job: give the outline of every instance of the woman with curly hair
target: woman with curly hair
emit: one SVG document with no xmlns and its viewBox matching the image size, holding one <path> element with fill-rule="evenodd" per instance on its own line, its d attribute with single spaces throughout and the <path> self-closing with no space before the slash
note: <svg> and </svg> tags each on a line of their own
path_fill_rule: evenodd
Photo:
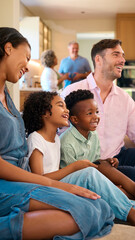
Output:
<svg viewBox="0 0 135 240">
<path fill-rule="evenodd" d="M 32 172 L 52 179 L 81 186 L 93 191 L 102 196 L 102 197 L 111 207 L 115 214 L 116 218 L 126 221 L 128 219 L 129 222 L 135 225 L 135 209 L 133 209 L 133 205 L 135 205 L 135 202 L 130 201 L 125 194 L 121 191 L 108 179 L 96 169 L 98 166 L 85 159 L 76 161 L 61 169 L 59 169 L 60 161 L 60 141 L 58 135 L 56 134 L 57 128 L 69 125 L 68 124 L 69 110 L 67 110 L 65 103 L 61 97 L 55 92 L 47 92 L 36 92 L 31 94 L 25 102 L 24 107 L 23 117 L 27 134 L 28 134 L 28 145 L 29 153 L 28 153 L 30 164 L 31 170 Z M 82 90 L 81 95 L 88 98 L 93 98 L 93 94 L 88 91 L 90 93 L 86 96 Z"/>
<path fill-rule="evenodd" d="M 62 88 L 62 82 L 66 79 L 70 79 L 69 76 L 69 74 L 67 73 L 61 76 L 58 73 L 54 68 L 57 64 L 57 58 L 53 50 L 47 50 L 43 52 L 41 56 L 41 62 L 44 67 L 45 67 L 41 75 L 41 85 L 43 90 L 46 91 L 58 91 L 58 89 Z"/>
</svg>

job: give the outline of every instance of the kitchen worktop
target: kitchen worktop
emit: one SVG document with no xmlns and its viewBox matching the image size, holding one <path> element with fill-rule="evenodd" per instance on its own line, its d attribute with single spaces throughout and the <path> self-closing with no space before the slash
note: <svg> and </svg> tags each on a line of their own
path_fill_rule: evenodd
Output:
<svg viewBox="0 0 135 240">
<path fill-rule="evenodd" d="M 42 88 L 37 88 L 31 87 L 27 87 L 25 88 L 20 88 L 20 91 L 42 91 Z"/>
</svg>

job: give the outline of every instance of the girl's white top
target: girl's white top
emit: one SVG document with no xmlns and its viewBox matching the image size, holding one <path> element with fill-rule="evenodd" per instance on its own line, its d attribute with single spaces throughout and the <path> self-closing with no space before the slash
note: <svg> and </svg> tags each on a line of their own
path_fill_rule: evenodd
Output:
<svg viewBox="0 0 135 240">
<path fill-rule="evenodd" d="M 60 161 L 60 140 L 58 135 L 56 135 L 54 143 L 46 141 L 40 134 L 35 131 L 36 132 L 31 133 L 28 138 L 27 140 L 28 144 L 28 148 L 29 152 L 28 151 L 28 156 L 29 158 L 34 150 L 35 149 L 39 150 L 43 155 L 43 173 L 49 173 L 55 171 L 59 169 Z M 37 160 L 38 162 L 38 159 Z"/>
</svg>

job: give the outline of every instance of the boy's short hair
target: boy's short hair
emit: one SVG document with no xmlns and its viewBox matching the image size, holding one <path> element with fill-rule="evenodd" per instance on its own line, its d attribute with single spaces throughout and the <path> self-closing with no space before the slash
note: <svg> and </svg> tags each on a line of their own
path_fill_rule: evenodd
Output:
<svg viewBox="0 0 135 240">
<path fill-rule="evenodd" d="M 79 90 L 71 92 L 70 94 L 65 97 L 65 101 L 67 108 L 69 111 L 69 115 L 72 116 L 73 114 L 72 110 L 73 108 L 78 102 L 89 99 L 94 99 L 94 95 L 91 91 L 87 90 L 85 90 L 79 89 Z"/>
<path fill-rule="evenodd" d="M 120 45 L 121 47 L 122 42 L 120 40 L 116 39 L 104 39 L 98 42 L 99 43 L 94 44 L 92 49 L 91 52 L 91 57 L 93 62 L 94 68 L 95 66 L 95 56 L 98 54 L 102 56 L 103 56 L 104 52 L 104 50 L 106 50 L 108 48 L 114 48 L 118 45 Z"/>
</svg>

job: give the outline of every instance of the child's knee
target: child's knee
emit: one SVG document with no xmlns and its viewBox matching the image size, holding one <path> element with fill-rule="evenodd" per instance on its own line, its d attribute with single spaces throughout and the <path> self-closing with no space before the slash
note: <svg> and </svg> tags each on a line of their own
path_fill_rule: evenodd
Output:
<svg viewBox="0 0 135 240">
<path fill-rule="evenodd" d="M 82 170 L 85 170 L 83 171 L 89 174 L 94 174 L 98 172 L 98 170 L 96 168 L 92 167 L 88 167 Z"/>
<path fill-rule="evenodd" d="M 88 167 L 86 168 L 81 170 L 82 173 L 81 173 L 84 177 L 85 175 L 85 178 L 89 179 L 89 178 L 93 179 L 97 179 L 96 178 L 100 173 L 96 168 L 92 167 Z"/>
</svg>

